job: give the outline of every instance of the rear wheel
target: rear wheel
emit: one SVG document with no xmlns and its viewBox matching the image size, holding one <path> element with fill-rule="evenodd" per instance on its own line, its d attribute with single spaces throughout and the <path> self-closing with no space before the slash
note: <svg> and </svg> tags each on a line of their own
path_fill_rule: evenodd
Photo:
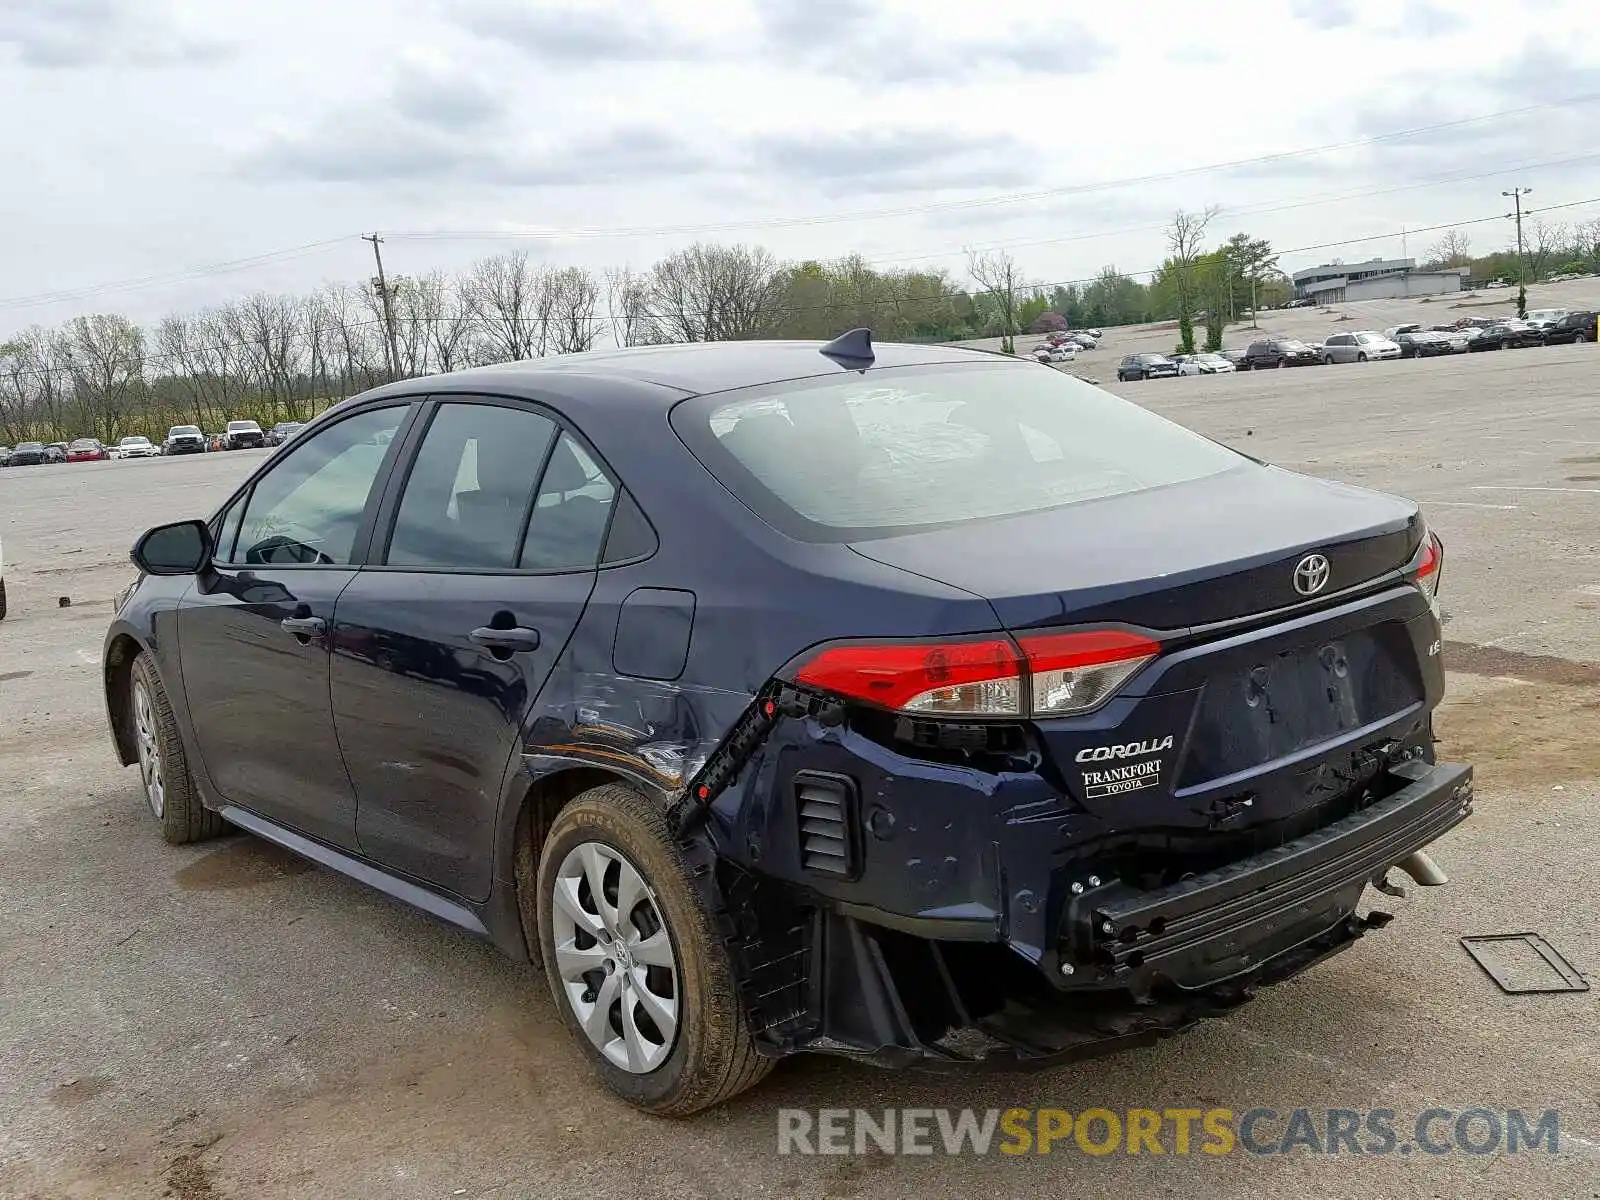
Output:
<svg viewBox="0 0 1600 1200">
<path fill-rule="evenodd" d="M 1277 359 L 1276 366 L 1279 370 L 1285 368 L 1288 364 L 1286 358 L 1282 357 Z"/>
<path fill-rule="evenodd" d="M 1367 355 L 1363 352 L 1359 353 L 1356 361 L 1359 363 L 1363 363 L 1368 361 Z"/>
<path fill-rule="evenodd" d="M 547 977 L 560 1017 L 610 1090 L 639 1108 L 662 1115 L 685 1116 L 720 1103 L 762 1079 L 773 1063 L 757 1054 L 728 956 L 712 915 L 705 908 L 660 806 L 623 785 L 606 785 L 586 791 L 559 812 L 541 851 L 537 877 L 539 938 Z"/>
<path fill-rule="evenodd" d="M 0 579 L 0 619 L 4 619 L 7 611 L 7 598 L 5 586 L 3 579 Z"/>
<path fill-rule="evenodd" d="M 131 672 L 129 706 L 134 728 L 140 773 L 147 803 L 162 830 L 163 838 L 170 844 L 186 844 L 217 836 L 227 827 L 221 816 L 202 805 L 187 764 L 185 751 L 168 697 L 149 652 L 138 655 Z"/>
</svg>

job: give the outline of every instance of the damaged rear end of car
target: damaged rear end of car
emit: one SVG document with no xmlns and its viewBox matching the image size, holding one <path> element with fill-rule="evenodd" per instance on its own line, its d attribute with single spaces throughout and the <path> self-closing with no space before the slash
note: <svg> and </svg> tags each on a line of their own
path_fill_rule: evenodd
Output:
<svg viewBox="0 0 1600 1200">
<path fill-rule="evenodd" d="M 905 627 L 894 628 L 883 603 L 805 626 L 838 632 L 795 647 L 687 784 L 673 817 L 735 965 L 751 1027 L 764 1054 L 826 1050 L 889 1066 L 1040 1065 L 1145 1043 L 1243 1003 L 1259 988 L 1297 974 L 1390 919 L 1358 908 L 1364 891 L 1397 867 L 1425 886 L 1445 881 L 1424 849 L 1471 812 L 1471 767 L 1436 763 L 1431 715 L 1444 691 L 1437 598 L 1444 548 L 1411 502 L 1264 466 L 1090 387 L 1032 367 L 963 365 L 879 371 L 691 399 L 673 411 L 673 428 L 719 481 L 781 537 L 870 570 L 879 587 L 940 585 L 962 602 L 907 606 Z"/>
</svg>

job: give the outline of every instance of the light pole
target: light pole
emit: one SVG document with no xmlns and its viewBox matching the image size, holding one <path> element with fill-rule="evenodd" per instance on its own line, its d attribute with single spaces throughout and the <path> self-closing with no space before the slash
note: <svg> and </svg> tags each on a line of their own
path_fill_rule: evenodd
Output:
<svg viewBox="0 0 1600 1200">
<path fill-rule="evenodd" d="M 1519 291 L 1518 292 L 1518 317 L 1525 317 L 1526 310 L 1525 267 L 1524 246 L 1522 228 L 1522 211 L 1520 202 L 1522 196 L 1531 193 L 1532 189 L 1528 187 L 1520 187 L 1507 191 L 1503 191 L 1502 196 L 1514 199 L 1514 214 L 1506 214 L 1514 217 L 1516 225 Z"/>
</svg>

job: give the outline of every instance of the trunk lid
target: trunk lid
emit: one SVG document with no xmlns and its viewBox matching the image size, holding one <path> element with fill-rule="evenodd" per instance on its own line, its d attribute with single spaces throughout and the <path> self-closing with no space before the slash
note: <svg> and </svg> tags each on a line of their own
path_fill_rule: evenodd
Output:
<svg viewBox="0 0 1600 1200">
<path fill-rule="evenodd" d="M 972 592 L 990 601 L 1003 627 L 1014 631 L 1093 622 L 1119 622 L 1165 631 L 1189 629 L 1284 609 L 1349 589 L 1403 566 L 1421 543 L 1422 520 L 1415 504 L 1398 498 L 1252 463 L 1199 480 L 1012 517 L 854 543 L 852 549 L 864 557 Z M 1296 589 L 1295 568 L 1307 554 L 1322 554 L 1327 560 L 1327 580 L 1309 596 Z"/>
</svg>

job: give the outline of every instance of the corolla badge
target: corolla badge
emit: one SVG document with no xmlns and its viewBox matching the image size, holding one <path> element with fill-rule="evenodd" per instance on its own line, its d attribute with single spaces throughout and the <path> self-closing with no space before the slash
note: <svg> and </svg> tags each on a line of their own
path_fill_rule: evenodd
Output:
<svg viewBox="0 0 1600 1200">
<path fill-rule="evenodd" d="M 1320 554 L 1311 554 L 1301 559 L 1294 569 L 1293 577 L 1294 587 L 1299 594 L 1306 596 L 1315 595 L 1325 587 L 1330 573 L 1330 566 L 1327 558 Z"/>
</svg>

